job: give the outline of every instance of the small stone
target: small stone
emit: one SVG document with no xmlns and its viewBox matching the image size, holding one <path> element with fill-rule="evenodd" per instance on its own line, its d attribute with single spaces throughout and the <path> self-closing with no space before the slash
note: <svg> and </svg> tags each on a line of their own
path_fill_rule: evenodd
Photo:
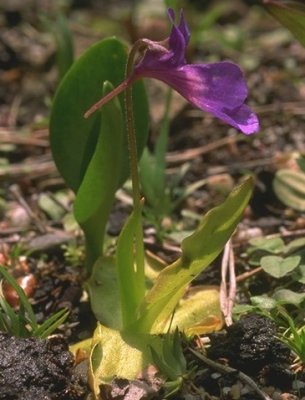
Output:
<svg viewBox="0 0 305 400">
<path fill-rule="evenodd" d="M 280 400 L 298 400 L 300 399 L 296 396 L 292 394 L 288 393 L 282 393 L 280 397 Z"/>
<path fill-rule="evenodd" d="M 292 388 L 295 390 L 299 390 L 304 388 L 305 386 L 305 382 L 298 380 L 294 380 L 292 383 Z"/>
<path fill-rule="evenodd" d="M 240 399 L 241 391 L 240 385 L 239 384 L 235 384 L 233 385 L 232 386 L 230 392 L 232 400 L 236 400 Z"/>
<path fill-rule="evenodd" d="M 272 396 L 275 390 L 276 389 L 272 386 L 267 386 L 269 387 L 264 387 L 262 390 L 267 394 L 270 396 Z"/>
<path fill-rule="evenodd" d="M 272 399 L 275 400 L 281 400 L 281 392 L 277 390 L 275 390 L 272 396 Z"/>
<path fill-rule="evenodd" d="M 248 385 L 244 385 L 241 389 L 241 396 L 246 395 L 250 392 L 250 387 Z"/>
<path fill-rule="evenodd" d="M 230 393 L 231 389 L 231 387 L 223 387 L 222 389 L 222 393 L 225 397 L 226 396 Z"/>
<path fill-rule="evenodd" d="M 11 227 L 27 227 L 31 224 L 31 219 L 27 211 L 21 206 L 18 203 L 12 202 L 9 206 L 7 213 L 7 219 Z"/>
</svg>

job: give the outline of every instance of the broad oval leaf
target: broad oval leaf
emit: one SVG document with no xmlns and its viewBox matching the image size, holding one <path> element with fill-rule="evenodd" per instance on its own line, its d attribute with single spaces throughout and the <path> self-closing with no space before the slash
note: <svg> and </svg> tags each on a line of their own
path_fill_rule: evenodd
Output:
<svg viewBox="0 0 305 400">
<path fill-rule="evenodd" d="M 91 304 L 91 308 L 95 316 L 102 324 L 114 329 L 118 330 L 122 328 L 122 316 L 117 275 L 115 261 L 114 257 L 99 257 L 94 266 L 90 277 L 85 284 L 85 287 L 89 294 Z"/>
<path fill-rule="evenodd" d="M 273 294 L 273 298 L 277 301 L 282 303 L 283 304 L 292 304 L 298 307 L 305 299 L 305 293 L 298 293 L 288 289 L 279 289 Z"/>
<path fill-rule="evenodd" d="M 284 241 L 280 238 L 272 238 L 268 239 L 265 237 L 256 237 L 258 238 L 250 239 L 249 244 L 254 247 L 252 247 L 247 250 L 247 253 L 250 254 L 258 250 L 263 250 L 269 253 L 276 254 L 280 253 L 285 249 L 285 245 Z"/>
<path fill-rule="evenodd" d="M 101 125 L 95 149 L 77 193 L 74 205 L 74 210 L 75 218 L 85 233 L 86 243 L 86 265 L 88 270 L 91 270 L 95 261 L 102 255 L 104 234 L 114 199 L 116 191 L 119 185 L 121 177 L 121 161 L 123 156 L 124 130 L 124 118 L 121 106 L 118 99 L 114 98 L 101 109 Z M 103 95 L 105 95 L 113 89 L 112 85 L 106 81 L 103 86 Z"/>
<path fill-rule="evenodd" d="M 258 308 L 264 310 L 270 311 L 271 310 L 277 306 L 277 304 L 276 300 L 266 295 L 261 295 L 263 296 L 254 296 L 250 299 L 253 306 Z"/>
<path fill-rule="evenodd" d="M 102 86 L 104 81 L 110 81 L 115 87 L 123 81 L 127 56 L 127 49 L 117 38 L 108 38 L 92 46 L 74 63 L 65 76 L 60 85 L 55 96 L 50 121 L 50 137 L 53 156 L 58 169 L 69 187 L 77 192 L 85 173 L 94 152 L 101 124 L 101 113 L 97 112 L 87 120 L 83 116 L 85 111 L 102 96 Z M 134 111 L 138 150 L 139 157 L 146 143 L 148 131 L 148 106 L 146 94 L 142 82 L 135 82 L 133 90 Z M 128 177 L 128 160 L 127 135 L 125 135 L 124 147 L 120 171 L 121 177 L 120 184 Z M 123 94 L 118 97 L 124 110 Z"/>
<path fill-rule="evenodd" d="M 301 256 L 291 256 L 284 259 L 284 258 L 277 256 L 266 256 L 261 259 L 261 265 L 264 271 L 266 272 L 270 275 L 276 278 L 280 278 L 283 277 L 295 269 L 299 264 L 301 260 Z"/>
<path fill-rule="evenodd" d="M 92 341 L 92 349 L 90 357 L 89 374 L 89 382 L 92 390 L 97 398 L 99 398 L 100 384 L 110 382 L 115 377 L 130 379 L 134 379 L 141 374 L 145 375 L 145 370 L 152 361 L 150 346 L 160 349 L 162 343 L 160 337 L 146 334 L 132 334 L 132 335 L 108 328 L 98 323 Z"/>
</svg>

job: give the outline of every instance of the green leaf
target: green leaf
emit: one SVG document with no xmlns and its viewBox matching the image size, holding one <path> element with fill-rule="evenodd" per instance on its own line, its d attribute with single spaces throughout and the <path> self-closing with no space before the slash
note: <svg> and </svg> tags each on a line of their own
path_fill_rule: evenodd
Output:
<svg viewBox="0 0 305 400">
<path fill-rule="evenodd" d="M 33 330 L 32 335 L 41 338 L 46 338 L 56 330 L 60 325 L 64 323 L 69 314 L 69 310 L 63 309 L 58 311 L 58 312 L 54 314 L 45 321 L 37 329 Z"/>
<path fill-rule="evenodd" d="M 254 296 L 250 299 L 253 306 L 260 308 L 258 309 L 267 310 L 271 310 L 277 306 L 277 302 L 276 300 L 265 295 L 261 295 L 263 296 Z"/>
<path fill-rule="evenodd" d="M 194 335 L 200 335 L 214 332 L 222 328 L 223 324 L 223 317 L 220 309 L 219 296 L 219 291 L 217 287 L 209 286 L 194 286 L 187 292 L 187 296 L 180 300 L 174 312 L 174 315 L 165 328 L 166 331 L 170 327 L 171 331 L 177 328 L 182 331 L 191 336 Z"/>
<path fill-rule="evenodd" d="M 121 106 L 118 99 L 115 98 L 104 106 L 101 111 L 101 124 L 96 146 L 76 196 L 74 207 L 75 218 L 85 233 L 86 241 L 86 262 L 88 269 L 92 269 L 94 263 L 103 251 L 103 242 L 106 226 L 116 192 L 120 182 L 120 173 L 121 161 L 123 157 L 124 129 L 124 124 Z M 106 81 L 103 86 L 103 96 L 113 89 L 112 85 Z"/>
<path fill-rule="evenodd" d="M 296 160 L 297 164 L 302 171 L 303 172 L 305 173 L 305 156 L 303 155 L 301 156 Z"/>
<path fill-rule="evenodd" d="M 299 250 L 305 249 L 305 238 L 300 238 L 292 240 L 289 244 L 286 245 L 284 250 L 284 254 L 288 255 L 294 253 Z"/>
<path fill-rule="evenodd" d="M 115 38 L 101 41 L 86 51 L 67 73 L 55 96 L 50 125 L 52 151 L 57 167 L 69 186 L 77 193 L 75 205 L 75 216 L 85 233 L 87 251 L 86 266 L 89 272 L 97 258 L 102 255 L 104 232 L 116 191 L 129 175 L 127 139 L 124 122 L 124 104 L 122 95 L 105 105 L 100 112 L 96 112 L 89 120 L 84 119 L 83 114 L 102 94 L 109 92 L 112 88 L 108 82 L 117 85 L 124 80 L 124 73 L 127 56 L 125 46 Z M 147 101 L 143 85 L 139 82 L 134 85 L 133 97 L 136 132 L 139 156 L 141 154 L 147 139 L 148 115 Z"/>
<path fill-rule="evenodd" d="M 147 293 L 139 310 L 139 318 L 137 322 L 129 327 L 130 330 L 145 332 L 162 332 L 167 321 L 170 315 L 183 295 L 189 283 L 197 276 L 215 259 L 231 236 L 235 229 L 251 196 L 254 181 L 250 178 L 245 181 L 231 193 L 223 204 L 213 209 L 206 214 L 196 231 L 182 242 L 182 257 L 172 264 L 164 269 L 159 275 L 154 285 Z"/>
<path fill-rule="evenodd" d="M 299 265 L 301 258 L 300 256 L 293 256 L 285 258 L 285 259 L 281 257 L 277 256 L 266 256 L 261 259 L 261 265 L 264 271 L 266 272 L 270 275 L 276 278 L 280 278 L 286 275 L 292 271 Z"/>
<path fill-rule="evenodd" d="M 62 13 L 58 17 L 52 30 L 55 38 L 57 48 L 56 51 L 57 64 L 59 77 L 61 80 L 73 63 L 74 59 L 74 55 L 73 38 L 72 34 L 69 28 L 67 19 Z"/>
<path fill-rule="evenodd" d="M 284 304 L 292 304 L 296 306 L 299 306 L 305 299 L 305 293 L 297 293 L 292 291 L 288 289 L 280 289 L 273 294 L 273 297 L 275 300 Z"/>
<path fill-rule="evenodd" d="M 38 204 L 41 209 L 54 221 L 58 221 L 63 217 L 66 212 L 65 209 L 55 200 L 58 200 L 58 196 L 55 194 L 52 198 L 49 194 L 45 193 L 41 193 L 39 196 L 38 200 Z"/>
<path fill-rule="evenodd" d="M 151 153 L 147 148 L 143 153 L 140 163 L 140 171 L 141 185 L 145 199 L 156 215 L 160 219 L 170 211 L 173 207 L 171 200 L 169 197 L 169 192 L 166 188 L 166 174 L 165 170 L 166 166 L 166 152 L 168 140 L 170 120 L 169 115 L 172 96 L 172 89 L 169 88 L 166 96 L 164 113 L 161 125 L 159 129 L 159 135 L 156 141 L 154 153 Z"/>
<path fill-rule="evenodd" d="M 38 327 L 37 321 L 31 305 L 24 291 L 19 285 L 15 279 L 8 273 L 4 267 L 0 266 L 0 272 L 8 282 L 14 289 L 16 291 L 20 301 L 20 307 L 19 318 L 20 316 L 20 311 L 21 313 L 23 308 L 27 315 L 28 324 L 29 323 L 30 324 L 32 329 L 37 329 Z"/>
<path fill-rule="evenodd" d="M 282 169 L 277 172 L 273 181 L 273 187 L 275 192 L 277 196 L 285 205 L 294 209 L 298 211 L 305 211 L 305 175 L 303 172 L 290 170 L 291 169 Z"/>
<path fill-rule="evenodd" d="M 50 137 L 53 156 L 58 169 L 69 187 L 77 192 L 81 184 L 87 168 L 94 153 L 101 126 L 101 112 L 96 112 L 89 120 L 83 117 L 85 111 L 101 97 L 103 82 L 110 81 L 115 87 L 124 80 L 125 67 L 127 58 L 126 47 L 118 40 L 114 38 L 108 38 L 92 46 L 74 63 L 65 76 L 60 85 L 55 96 L 51 115 L 50 128 Z M 148 131 L 148 103 L 142 82 L 134 83 L 133 97 L 135 122 L 138 150 L 139 157 L 146 143 Z M 120 184 L 127 178 L 129 173 L 128 162 L 127 134 L 125 138 L 120 167 Z M 119 99 L 123 110 L 124 108 L 123 95 L 119 95 Z M 111 172 L 111 164 L 108 168 Z"/>
<path fill-rule="evenodd" d="M 281 238 L 277 238 L 267 239 L 264 237 L 260 237 L 258 238 L 250 239 L 249 244 L 254 247 L 247 250 L 248 254 L 250 254 L 258 250 L 263 250 L 270 253 L 276 254 L 280 253 L 284 250 L 285 246 L 284 242 Z"/>
<path fill-rule="evenodd" d="M 305 284 L 305 264 L 301 264 L 303 265 L 299 265 L 298 270 L 296 272 L 295 276 L 295 280 L 296 280 L 300 283 Z"/>
<path fill-rule="evenodd" d="M 304 1 L 292 0 L 283 0 L 279 1 L 275 0 L 265 0 L 264 5 L 271 14 L 283 25 L 290 30 L 292 34 L 296 37 L 303 46 L 305 46 L 305 6 Z"/>
<path fill-rule="evenodd" d="M 162 345 L 160 349 L 160 344 L 158 341 L 156 347 L 150 345 L 151 354 L 155 365 L 160 373 L 164 375 L 168 380 L 174 381 L 178 380 L 184 376 L 187 372 L 187 365 L 186 360 L 183 353 L 182 347 L 182 343 L 179 331 L 175 328 L 174 332 L 167 332 L 161 339 Z"/>
<path fill-rule="evenodd" d="M 119 330 L 122 328 L 122 317 L 118 283 L 115 260 L 113 257 L 100 257 L 94 265 L 92 273 L 85 285 L 85 287 L 88 291 L 91 304 L 91 308 L 96 317 L 102 324 L 114 329 Z"/>
<path fill-rule="evenodd" d="M 164 185 L 161 191 L 162 193 L 162 198 L 160 198 L 161 192 L 157 193 L 159 188 L 158 183 L 155 182 L 156 178 L 156 160 L 153 154 L 146 148 L 143 152 L 140 162 L 140 171 L 141 187 L 146 201 L 150 207 L 157 211 L 159 203 L 163 202 L 165 187 Z"/>
<path fill-rule="evenodd" d="M 142 207 L 139 209 L 134 209 L 132 213 L 127 220 L 118 239 L 116 257 L 116 265 L 118 277 L 123 324 L 124 327 L 135 320 L 136 316 L 136 311 L 144 296 L 145 290 L 144 261 L 144 254 L 143 243 L 138 243 L 137 238 L 137 232 L 142 229 L 142 219 L 141 217 Z M 136 253 L 139 249 L 142 254 L 143 261 L 142 265 L 138 265 Z"/>
<path fill-rule="evenodd" d="M 101 383 L 109 383 L 114 377 L 118 377 L 128 379 L 134 379 L 139 376 L 152 361 L 150 346 L 158 349 L 161 348 L 161 338 L 155 336 L 144 334 L 133 334 L 131 335 L 114 330 L 98 324 L 92 340 L 92 348 L 89 367 L 89 383 L 97 399 L 99 392 L 99 387 Z"/>
</svg>

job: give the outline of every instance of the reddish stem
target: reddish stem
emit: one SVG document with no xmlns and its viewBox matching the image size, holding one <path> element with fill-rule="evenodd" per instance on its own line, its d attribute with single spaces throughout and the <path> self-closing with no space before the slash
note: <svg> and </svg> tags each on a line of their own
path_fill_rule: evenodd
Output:
<svg viewBox="0 0 305 400">
<path fill-rule="evenodd" d="M 89 117 L 96 111 L 113 98 L 118 95 L 122 92 L 131 84 L 131 80 L 130 79 L 126 79 L 119 85 L 106 95 L 103 97 L 89 108 L 84 114 L 84 118 L 88 118 Z"/>
</svg>

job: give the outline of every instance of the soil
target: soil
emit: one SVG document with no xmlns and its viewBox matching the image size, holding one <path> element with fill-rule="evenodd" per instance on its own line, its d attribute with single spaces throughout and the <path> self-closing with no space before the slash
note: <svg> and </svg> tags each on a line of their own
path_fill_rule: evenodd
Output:
<svg viewBox="0 0 305 400">
<path fill-rule="evenodd" d="M 42 28 L 40 16 L 45 13 L 51 17 L 56 14 L 53 3 L 48 0 L 35 5 L 33 1 L 15 2 L 3 1 L 0 23 L 0 260 L 18 280 L 31 276 L 32 287 L 28 287 L 28 296 L 40 323 L 63 306 L 70 310 L 69 320 L 56 332 L 61 335 L 45 340 L 31 338 L 19 339 L 0 332 L 0 399 L 7 400 L 53 399 L 62 400 L 90 399 L 82 362 L 78 366 L 67 346 L 91 336 L 96 323 L 83 287 L 82 254 L 83 239 L 78 229 L 68 229 L 67 217 L 73 208 L 73 196 L 57 173 L 49 148 L 48 135 L 48 119 L 50 112 L 50 102 L 58 83 L 55 58 L 56 46 L 51 33 Z M 305 220 L 303 214 L 286 208 L 272 191 L 272 181 L 277 170 L 283 166 L 295 168 L 295 153 L 305 153 L 305 92 L 304 79 L 305 51 L 286 30 L 254 4 L 259 2 L 234 0 L 234 7 L 229 8 L 219 20 L 215 29 L 200 35 L 190 44 L 188 57 L 195 62 L 231 59 L 242 66 L 249 88 L 249 105 L 259 114 L 262 132 L 250 138 L 242 136 L 210 116 L 187 105 L 178 95 L 174 95 L 168 153 L 168 176 L 188 165 L 180 187 L 185 187 L 204 178 L 210 178 L 208 185 L 195 191 L 163 224 L 167 232 L 174 229 L 189 230 L 195 227 L 199 216 L 220 202 L 245 173 L 251 173 L 256 179 L 255 193 L 233 240 L 237 275 L 248 272 L 250 268 L 242 257 L 249 239 L 255 236 L 282 234 L 285 240 L 304 236 Z M 173 398 L 177 400 L 262 399 L 263 395 L 244 380 L 241 371 L 274 400 L 299 400 L 305 398 L 305 377 L 302 368 L 296 371 L 291 353 L 277 338 L 278 334 L 275 324 L 262 316 L 253 314 L 210 336 L 206 355 L 217 364 L 210 365 L 199 359 L 185 345 L 185 354 L 189 363 L 197 367 L 196 373 Z M 93 1 L 74 1 L 67 10 L 69 25 L 73 34 L 77 54 L 102 37 L 117 34 L 127 39 L 160 33 L 160 39 L 166 36 L 167 26 L 151 15 L 151 1 L 146 1 L 143 15 L 134 26 L 126 15 L 131 2 L 111 1 L 106 5 Z M 150 387 L 146 381 L 131 382 L 117 379 L 112 384 L 102 388 L 103 399 L 139 400 L 164 398 L 164 387 Z M 152 251 L 168 263 L 179 256 L 179 241 L 172 235 L 159 242 L 154 227 L 147 223 L 145 230 L 146 249 Z M 246 304 L 251 296 L 271 292 L 278 283 L 260 272 L 238 286 L 237 300 Z M 152 122 L 149 146 L 153 148 L 163 110 L 161 106 L 166 88 L 158 83 L 148 82 L 151 105 Z M 130 210 L 127 196 L 118 199 L 111 216 L 108 232 L 111 241 L 119 232 Z M 219 284 L 221 256 L 196 280 L 196 284 Z M 194 25 L 198 24 L 198 16 L 207 13 L 213 2 L 191 1 L 189 16 Z M 40 202 L 42 193 L 58 205 L 59 210 L 56 216 Z M 54 199 L 58 190 L 65 194 L 63 200 Z M 298 291 L 305 292 L 305 284 L 299 284 Z"/>
<path fill-rule="evenodd" d="M 74 358 L 69 351 L 67 342 L 62 337 L 54 336 L 47 340 L 43 340 L 35 338 L 21 338 L 11 337 L 0 332 L 0 399 L 5 400 L 45 400 L 49 399 L 56 400 L 64 399 L 71 400 L 77 400 L 84 399 L 85 395 L 88 391 L 86 382 L 76 375 L 73 369 L 74 363 Z"/>
<path fill-rule="evenodd" d="M 256 376 L 265 366 L 272 367 L 278 364 L 287 367 L 289 363 L 290 350 L 276 338 L 277 333 L 276 326 L 271 320 L 259 315 L 253 314 L 242 318 L 234 324 L 227 327 L 226 332 L 217 335 L 211 336 L 211 347 L 208 348 L 207 355 L 211 358 L 216 360 L 222 357 L 226 358 L 232 367 L 239 369 L 252 376 Z"/>
</svg>

